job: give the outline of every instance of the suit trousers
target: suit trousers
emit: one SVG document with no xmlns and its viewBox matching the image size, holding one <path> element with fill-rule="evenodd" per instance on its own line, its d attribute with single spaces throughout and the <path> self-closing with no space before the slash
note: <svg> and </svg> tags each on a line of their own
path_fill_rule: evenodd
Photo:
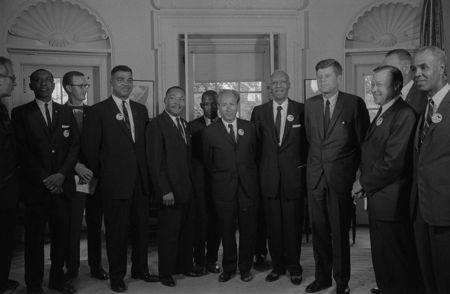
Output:
<svg viewBox="0 0 450 294">
<path fill-rule="evenodd" d="M 44 247 L 46 227 L 47 221 L 50 229 L 51 241 L 50 254 L 51 264 L 49 280 L 49 286 L 58 287 L 64 283 L 64 274 L 63 270 L 65 259 L 67 255 L 69 235 L 70 213 L 70 199 L 64 194 L 58 194 L 54 195 L 48 192 L 44 200 L 38 203 L 26 203 L 25 222 L 25 281 L 27 288 L 31 289 L 40 288 L 42 284 L 44 272 Z"/>
<path fill-rule="evenodd" d="M 413 233 L 411 224 L 407 221 L 389 222 L 391 221 L 382 221 L 369 218 L 370 230 L 370 236 L 372 259 L 377 285 L 383 294 L 397 294 L 422 293 L 420 280 L 419 267 L 415 250 Z"/>
<path fill-rule="evenodd" d="M 258 202 L 258 206 L 257 211 L 258 209 L 257 222 L 256 224 L 257 228 L 256 234 L 255 249 L 255 255 L 263 256 L 267 256 L 268 251 L 267 247 L 268 239 L 267 232 L 267 228 L 264 203 L 263 202 L 261 198 Z"/>
<path fill-rule="evenodd" d="M 82 223 L 86 197 L 89 197 L 89 195 L 85 193 L 80 192 L 76 192 L 74 197 L 70 198 L 70 214 L 69 237 L 69 243 L 68 247 L 67 254 L 65 261 L 66 268 L 68 272 L 77 272 L 79 268 L 80 264 L 80 247 L 81 227 Z"/>
<path fill-rule="evenodd" d="M 132 255 L 131 258 L 132 263 L 131 272 L 137 274 L 148 272 L 148 238 L 149 200 L 148 195 L 144 194 L 140 177 L 138 175 L 133 195 L 127 199 L 111 199 L 107 195 L 103 195 L 104 203 L 104 210 L 106 237 L 106 246 L 109 265 L 109 272 L 111 284 L 124 279 L 127 268 L 127 258 L 128 238 L 131 234 Z"/>
<path fill-rule="evenodd" d="M 350 187 L 348 193 L 344 194 L 340 194 L 330 189 L 324 174 L 322 174 L 316 187 L 309 192 L 309 206 L 311 221 L 313 246 L 313 250 L 315 262 L 315 279 L 324 284 L 331 284 L 332 273 L 336 283 L 344 286 L 348 284 L 350 277 L 350 255 L 349 232 L 351 216 L 352 202 Z"/>
<path fill-rule="evenodd" d="M 273 271 L 280 274 L 284 274 L 287 269 L 291 275 L 300 275 L 303 271 L 300 262 L 301 247 L 303 208 L 303 199 L 286 199 L 281 195 L 275 198 L 267 198 L 263 200 L 266 214 L 269 250 L 272 259 Z"/>
<path fill-rule="evenodd" d="M 414 221 L 414 232 L 419 263 L 426 294 L 445 294 L 450 293 L 450 226 L 434 226 L 425 222 L 420 211 L 419 205 L 417 205 L 417 210 L 416 217 Z"/>
<path fill-rule="evenodd" d="M 158 213 L 158 266 L 160 275 L 173 275 L 192 271 L 193 263 L 193 239 L 195 210 L 193 202 L 191 200 L 189 203 L 177 204 L 171 207 L 161 207 Z"/>
<path fill-rule="evenodd" d="M 6 289 L 10 271 L 12 255 L 15 244 L 15 231 L 17 212 L 17 206 L 19 194 L 19 184 L 18 177 L 13 177 L 2 187 L 0 189 L 0 198 L 2 204 L 0 208 L 0 240 L 2 240 L 0 243 L 0 293 L 3 293 L 3 290 Z"/>
<path fill-rule="evenodd" d="M 218 212 L 219 227 L 222 237 L 223 254 L 222 265 L 223 271 L 231 274 L 235 273 L 238 265 L 241 274 L 243 273 L 250 272 L 253 262 L 254 247 L 256 231 L 257 209 L 256 203 L 244 205 L 239 200 L 239 194 L 243 194 L 244 192 L 239 186 L 235 201 L 228 202 L 220 201 L 214 201 Z M 236 229 L 237 225 L 239 230 L 239 254 L 236 242 Z"/>
<path fill-rule="evenodd" d="M 91 269 L 97 269 L 102 267 L 102 228 L 103 210 L 103 206 L 101 192 L 97 191 L 92 195 L 87 196 L 85 203 L 85 218 L 87 229 L 87 241 L 88 259 L 88 263 Z"/>
</svg>

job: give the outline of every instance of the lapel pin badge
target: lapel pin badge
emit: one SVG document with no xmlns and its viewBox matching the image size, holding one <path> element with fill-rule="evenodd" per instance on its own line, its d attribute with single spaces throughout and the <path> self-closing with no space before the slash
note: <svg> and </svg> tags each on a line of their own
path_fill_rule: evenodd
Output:
<svg viewBox="0 0 450 294">
<path fill-rule="evenodd" d="M 381 117 L 379 117 L 376 122 L 376 126 L 380 126 L 382 124 L 383 120 L 383 118 Z"/>
<path fill-rule="evenodd" d="M 120 120 L 119 121 L 123 120 L 124 117 L 123 117 L 122 113 L 118 113 L 116 116 L 116 120 Z"/>
<path fill-rule="evenodd" d="M 294 116 L 290 114 L 287 116 L 287 120 L 290 122 L 292 122 L 294 120 Z"/>
<path fill-rule="evenodd" d="M 435 113 L 432 117 L 431 119 L 433 123 L 440 123 L 442 120 L 442 115 L 439 113 Z"/>
<path fill-rule="evenodd" d="M 63 133 L 63 136 L 66 138 L 68 138 L 70 134 L 69 130 L 65 130 Z"/>
<path fill-rule="evenodd" d="M 242 136 L 243 136 L 245 132 L 244 131 L 243 129 L 239 129 L 238 132 L 239 135 Z"/>
</svg>

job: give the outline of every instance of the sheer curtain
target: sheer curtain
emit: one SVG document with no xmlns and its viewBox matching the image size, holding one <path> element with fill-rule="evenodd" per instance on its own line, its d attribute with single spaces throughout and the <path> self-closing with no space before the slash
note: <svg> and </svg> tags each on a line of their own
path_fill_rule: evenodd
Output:
<svg viewBox="0 0 450 294">
<path fill-rule="evenodd" d="M 424 0 L 423 4 L 422 13 L 421 25 L 420 38 L 420 46 L 435 46 L 443 49 L 445 43 L 443 19 L 443 9 L 442 5 L 441 0 Z"/>
</svg>

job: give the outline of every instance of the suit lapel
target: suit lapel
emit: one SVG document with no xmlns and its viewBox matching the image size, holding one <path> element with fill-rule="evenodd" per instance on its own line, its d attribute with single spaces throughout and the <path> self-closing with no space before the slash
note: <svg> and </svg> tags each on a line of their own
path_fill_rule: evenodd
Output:
<svg viewBox="0 0 450 294">
<path fill-rule="evenodd" d="M 343 98 L 341 92 L 339 92 L 337 99 L 330 122 L 330 125 L 329 125 L 327 130 L 326 137 L 328 137 L 337 121 L 343 109 Z"/>
<path fill-rule="evenodd" d="M 323 100 L 322 96 L 321 96 L 315 101 L 315 104 L 311 105 L 314 109 L 313 111 L 315 119 L 315 125 L 317 126 L 319 133 L 319 135 L 321 139 L 325 139 L 324 129 L 323 122 L 324 113 Z"/>
<path fill-rule="evenodd" d="M 438 108 L 435 113 L 435 114 L 440 113 L 442 116 L 442 113 L 447 114 L 449 113 L 450 115 L 450 91 L 449 91 L 441 102 Z M 432 123 L 426 135 L 425 136 L 424 141 L 426 141 L 427 137 L 431 135 L 431 134 L 434 130 L 437 124 L 438 123 Z"/>
<path fill-rule="evenodd" d="M 59 124 L 60 117 L 60 113 L 61 109 L 60 110 L 60 105 L 56 103 L 53 103 L 52 106 L 52 118 L 51 131 L 50 129 L 52 136 L 53 136 L 57 130 L 57 128 Z"/>
<path fill-rule="evenodd" d="M 285 126 L 283 135 L 282 139 L 282 143 L 281 146 L 285 145 L 286 140 L 287 140 L 290 133 L 290 131 L 294 122 L 296 114 L 295 115 L 294 108 L 291 101 L 289 99 L 288 101 L 287 113 L 286 117 Z M 287 118 L 291 117 L 294 118 L 290 120 Z"/>
<path fill-rule="evenodd" d="M 131 134 L 131 133 L 126 126 L 124 121 L 123 115 L 122 115 L 120 110 L 115 102 L 111 96 L 109 99 L 108 97 L 108 102 L 110 110 L 111 115 L 113 115 L 114 120 L 118 126 L 126 135 L 134 144 Z M 122 119 L 118 119 L 118 117 L 122 117 Z"/>
<path fill-rule="evenodd" d="M 41 128 L 47 137 L 48 138 L 50 138 L 50 131 L 48 127 L 40 109 L 36 101 L 32 101 L 34 102 L 30 104 L 30 109 L 32 120 L 33 121 L 37 121 L 41 126 Z"/>
<path fill-rule="evenodd" d="M 219 123 L 219 129 L 221 130 L 222 134 L 230 144 L 235 145 L 235 143 L 232 139 L 227 129 L 226 129 L 222 119 L 216 123 Z M 237 129 L 239 127 L 238 123 L 237 125 Z"/>
<path fill-rule="evenodd" d="M 273 113 L 273 102 L 271 102 L 266 104 L 266 107 L 264 111 L 265 112 L 264 115 L 266 116 L 265 120 L 269 125 L 269 129 L 270 135 L 272 138 L 275 144 L 278 145 L 278 138 L 276 137 L 275 126 L 275 119 Z"/>
<path fill-rule="evenodd" d="M 175 123 L 166 111 L 163 111 L 163 116 L 171 130 L 175 133 L 177 138 L 186 145 L 186 143 L 183 138 Z M 186 131 L 186 127 L 185 129 L 185 133 L 187 136 Z M 187 139 L 186 141 L 188 141 Z"/>
</svg>

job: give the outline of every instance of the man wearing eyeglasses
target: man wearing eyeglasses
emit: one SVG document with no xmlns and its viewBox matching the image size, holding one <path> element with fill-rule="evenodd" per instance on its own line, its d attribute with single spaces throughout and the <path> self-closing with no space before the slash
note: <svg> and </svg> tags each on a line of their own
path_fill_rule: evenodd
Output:
<svg viewBox="0 0 450 294">
<path fill-rule="evenodd" d="M 93 178 L 93 172 L 83 164 L 81 155 L 75 167 L 75 172 L 76 192 L 75 197 L 70 199 L 70 228 L 68 253 L 65 261 L 66 269 L 66 279 L 70 280 L 77 277 L 80 264 L 80 238 L 83 213 L 86 205 L 86 218 L 88 246 L 88 261 L 90 268 L 91 276 L 100 280 L 107 280 L 109 276 L 103 268 L 101 264 L 101 236 L 102 214 L 102 206 L 100 194 L 94 194 L 97 180 Z M 84 74 L 78 71 L 70 71 L 65 74 L 62 81 L 63 86 L 68 96 L 68 101 L 65 105 L 70 108 L 75 118 L 79 132 L 81 133 L 88 106 L 85 104 L 87 91 L 90 86 L 87 82 Z"/>
<path fill-rule="evenodd" d="M 110 285 L 112 291 L 119 292 L 127 291 L 127 287 L 123 280 L 127 270 L 127 250 L 129 230 L 131 227 L 132 245 L 132 255 L 131 278 L 150 282 L 158 281 L 158 277 L 149 273 L 147 258 L 148 244 L 149 195 L 150 191 L 148 169 L 146 163 L 146 152 L 145 129 L 149 119 L 147 109 L 142 105 L 130 100 L 130 96 L 133 86 L 133 74 L 130 67 L 123 65 L 118 65 L 112 69 L 111 76 L 112 96 L 107 99 L 92 106 L 89 110 L 84 123 L 81 143 L 83 155 L 86 159 L 87 167 L 93 171 L 94 176 L 99 178 L 99 188 L 102 195 L 106 234 L 106 246 L 109 265 Z"/>
<path fill-rule="evenodd" d="M 35 93 L 35 100 L 13 109 L 11 116 L 17 139 L 17 146 L 23 180 L 25 208 L 25 280 L 27 287 L 27 293 L 43 293 L 42 284 L 44 273 L 44 247 L 46 224 L 49 224 L 51 236 L 51 264 L 48 287 L 62 293 L 72 294 L 76 291 L 69 281 L 65 280 L 63 271 L 64 261 L 66 255 L 69 229 L 69 209 L 70 199 L 75 194 L 74 170 L 79 150 L 79 135 L 73 114 L 69 109 L 59 104 L 52 102 L 52 93 L 55 86 L 53 75 L 45 69 L 39 69 L 30 74 L 30 89 Z"/>
<path fill-rule="evenodd" d="M 2 103 L 2 99 L 11 95 L 16 83 L 11 60 L 1 56 L 0 59 L 0 203 L 3 203 L 0 207 L 0 240 L 3 240 L 0 244 L 0 294 L 8 291 L 12 291 L 18 287 L 19 283 L 15 280 L 8 280 L 15 238 L 14 231 L 15 225 L 17 204 L 19 192 L 19 178 L 17 174 L 18 160 L 15 153 L 16 147 L 14 133 L 6 106 Z"/>
</svg>

